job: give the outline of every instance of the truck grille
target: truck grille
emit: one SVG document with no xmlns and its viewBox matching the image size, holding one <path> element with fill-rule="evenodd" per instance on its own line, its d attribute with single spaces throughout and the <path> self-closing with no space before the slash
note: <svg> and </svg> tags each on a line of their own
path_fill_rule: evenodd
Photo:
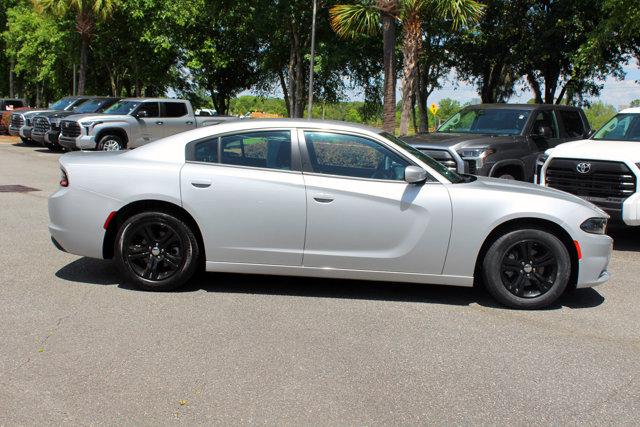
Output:
<svg viewBox="0 0 640 427">
<path fill-rule="evenodd" d="M 25 120 L 24 122 L 24 117 L 20 114 L 13 114 L 11 115 L 11 119 L 10 126 L 12 127 L 19 128 L 23 126 L 24 126 Z"/>
<path fill-rule="evenodd" d="M 81 130 L 80 126 L 77 122 L 73 121 L 61 121 L 61 134 L 66 137 L 70 137 L 74 138 L 79 136 L 81 134 Z"/>
<path fill-rule="evenodd" d="M 546 171 L 546 184 L 550 187 L 571 193 L 592 202 L 613 215 L 618 215 L 621 211 L 624 200 L 636 192 L 636 178 L 632 171 L 622 162 L 600 161 L 573 159 L 552 159 Z"/>
<path fill-rule="evenodd" d="M 36 117 L 33 121 L 33 132 L 40 134 L 44 134 L 50 130 L 50 125 L 49 120 L 45 117 Z"/>
<path fill-rule="evenodd" d="M 457 165 L 455 160 L 452 156 L 447 150 L 427 149 L 418 149 L 422 152 L 442 164 L 450 170 L 453 171 L 457 171 Z"/>
</svg>

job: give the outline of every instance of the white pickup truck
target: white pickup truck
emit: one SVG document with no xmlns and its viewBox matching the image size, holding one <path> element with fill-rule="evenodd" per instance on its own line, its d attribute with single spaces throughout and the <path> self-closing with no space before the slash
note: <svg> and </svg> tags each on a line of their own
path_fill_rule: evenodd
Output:
<svg viewBox="0 0 640 427">
<path fill-rule="evenodd" d="M 128 98 L 120 100 L 101 114 L 71 115 L 60 123 L 61 132 L 58 143 L 68 150 L 91 150 L 95 149 L 108 151 L 139 147 L 149 142 L 195 128 L 218 124 L 223 121 L 235 120 L 235 117 L 221 116 L 195 116 L 190 102 L 186 100 L 159 98 Z"/>
<path fill-rule="evenodd" d="M 632 226 L 640 226 L 640 108 L 630 108 L 620 112 L 608 122 L 589 139 L 565 143 L 546 151 L 538 160 L 538 175 L 540 184 L 574 194 L 595 204 L 608 213 L 614 220 Z"/>
</svg>

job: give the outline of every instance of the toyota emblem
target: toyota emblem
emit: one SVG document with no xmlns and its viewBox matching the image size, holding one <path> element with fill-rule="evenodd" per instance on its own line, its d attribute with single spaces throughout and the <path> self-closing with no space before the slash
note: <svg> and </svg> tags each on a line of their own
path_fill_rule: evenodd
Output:
<svg viewBox="0 0 640 427">
<path fill-rule="evenodd" d="M 577 164 L 576 169 L 579 173 L 584 174 L 586 174 L 590 172 L 591 170 L 591 163 L 587 162 L 582 162 Z"/>
</svg>

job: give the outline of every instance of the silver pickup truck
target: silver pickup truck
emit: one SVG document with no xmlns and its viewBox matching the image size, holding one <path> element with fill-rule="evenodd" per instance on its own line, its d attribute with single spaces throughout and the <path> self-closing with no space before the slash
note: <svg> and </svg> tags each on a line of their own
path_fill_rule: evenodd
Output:
<svg viewBox="0 0 640 427">
<path fill-rule="evenodd" d="M 217 116 L 195 116 L 190 102 L 186 100 L 159 98 L 128 98 L 120 100 L 101 114 L 94 114 L 72 115 L 61 121 L 60 128 L 59 144 L 70 150 L 102 150 L 106 151 L 121 150 L 127 148 L 135 148 L 159 139 L 198 127 L 214 125 L 224 121 L 235 120 L 235 117 Z"/>
</svg>

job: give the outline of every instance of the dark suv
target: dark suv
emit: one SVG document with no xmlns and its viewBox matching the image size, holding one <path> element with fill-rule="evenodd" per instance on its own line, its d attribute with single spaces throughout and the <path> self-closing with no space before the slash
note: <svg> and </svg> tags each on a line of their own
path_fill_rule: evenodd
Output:
<svg viewBox="0 0 640 427">
<path fill-rule="evenodd" d="M 548 149 L 565 142 L 587 138 L 592 133 L 584 112 L 579 108 L 568 106 L 540 104 L 480 104 L 465 107 L 442 124 L 435 133 L 421 134 L 404 138 L 406 142 L 453 170 L 462 173 L 520 180 L 532 182 L 538 155 Z"/>
</svg>

